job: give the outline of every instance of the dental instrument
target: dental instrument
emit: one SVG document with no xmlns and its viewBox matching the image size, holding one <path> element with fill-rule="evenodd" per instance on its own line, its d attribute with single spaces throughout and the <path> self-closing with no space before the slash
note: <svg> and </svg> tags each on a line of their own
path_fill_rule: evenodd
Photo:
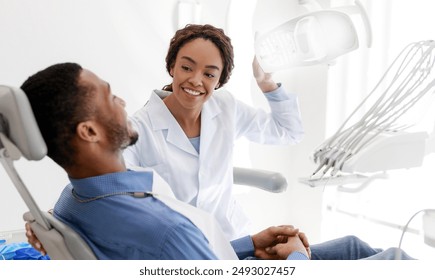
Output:
<svg viewBox="0 0 435 280">
<path fill-rule="evenodd" d="M 343 123 L 335 134 L 321 144 L 315 151 L 313 155 L 313 161 L 318 165 L 308 181 L 312 182 L 320 180 L 326 175 L 336 177 L 339 172 L 346 172 L 350 173 L 361 172 L 365 173 L 420 166 L 427 151 L 429 135 L 425 132 L 408 132 L 416 123 L 407 123 L 404 119 L 412 113 L 421 114 L 421 106 L 430 104 L 429 99 L 433 97 L 435 82 L 435 75 L 432 70 L 435 62 L 435 42 L 430 40 L 412 43 L 405 47 L 395 59 L 374 88 Z M 351 120 L 355 119 L 358 114 L 363 116 L 350 125 Z M 364 108 L 369 108 L 365 113 L 361 114 Z"/>
</svg>

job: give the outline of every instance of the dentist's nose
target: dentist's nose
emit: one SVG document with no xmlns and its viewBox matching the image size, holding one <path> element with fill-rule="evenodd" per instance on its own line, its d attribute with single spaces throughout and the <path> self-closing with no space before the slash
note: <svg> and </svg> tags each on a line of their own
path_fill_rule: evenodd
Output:
<svg viewBox="0 0 435 280">
<path fill-rule="evenodd" d="M 195 72 L 195 74 L 194 72 L 190 78 L 189 77 L 189 81 L 193 86 L 197 87 L 202 86 L 202 74 L 199 72 Z"/>
</svg>

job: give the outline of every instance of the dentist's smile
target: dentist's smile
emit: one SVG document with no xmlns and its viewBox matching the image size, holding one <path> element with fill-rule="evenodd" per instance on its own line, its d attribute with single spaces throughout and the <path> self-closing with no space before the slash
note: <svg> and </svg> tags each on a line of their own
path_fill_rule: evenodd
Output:
<svg viewBox="0 0 435 280">
<path fill-rule="evenodd" d="M 204 94 L 204 92 L 202 92 L 183 87 L 182 89 L 187 93 L 190 95 L 194 96 L 198 96 L 202 94 Z"/>
</svg>

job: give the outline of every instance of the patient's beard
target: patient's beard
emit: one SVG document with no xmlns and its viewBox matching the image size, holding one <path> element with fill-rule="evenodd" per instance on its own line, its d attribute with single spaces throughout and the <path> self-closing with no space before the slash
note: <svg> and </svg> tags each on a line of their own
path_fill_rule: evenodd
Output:
<svg viewBox="0 0 435 280">
<path fill-rule="evenodd" d="M 123 126 L 114 122 L 111 120 L 105 123 L 108 141 L 112 144 L 113 150 L 124 149 L 136 143 L 138 139 L 138 133 L 131 128 L 130 124 Z"/>
<path fill-rule="evenodd" d="M 129 137 L 130 141 L 129 142 L 125 147 L 120 147 L 123 149 L 127 148 L 129 146 L 134 145 L 137 141 L 139 137 L 138 132 L 130 128 L 129 130 L 128 128 L 129 133 Z"/>
</svg>

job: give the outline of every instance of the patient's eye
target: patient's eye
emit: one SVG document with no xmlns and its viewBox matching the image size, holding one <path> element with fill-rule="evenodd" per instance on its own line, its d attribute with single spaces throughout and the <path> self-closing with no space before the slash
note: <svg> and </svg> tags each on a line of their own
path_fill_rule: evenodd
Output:
<svg viewBox="0 0 435 280">
<path fill-rule="evenodd" d="M 183 65 L 182 64 L 181 68 L 186 71 L 190 71 L 191 69 L 189 66 Z"/>
</svg>

